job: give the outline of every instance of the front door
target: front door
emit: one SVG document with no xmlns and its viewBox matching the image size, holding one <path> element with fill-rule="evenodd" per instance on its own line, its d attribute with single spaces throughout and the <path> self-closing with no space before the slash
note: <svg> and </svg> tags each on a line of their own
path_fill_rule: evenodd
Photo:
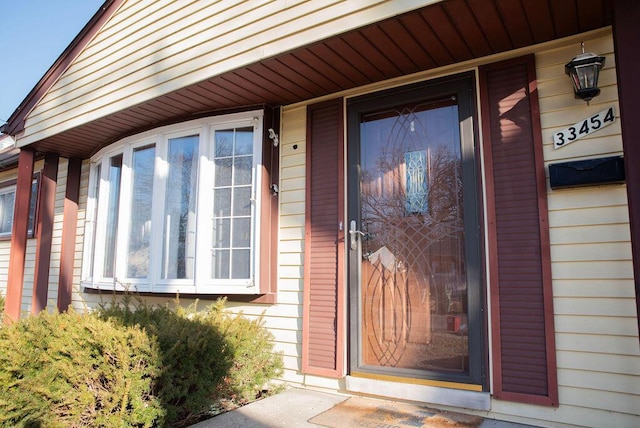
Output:
<svg viewBox="0 0 640 428">
<path fill-rule="evenodd" d="M 353 99 L 348 102 L 348 232 L 346 236 L 349 253 L 350 343 L 350 370 L 353 375 L 361 374 L 481 384 L 483 367 L 483 342 L 478 194 L 473 122 L 474 84 L 473 75 L 467 74 L 458 77 L 418 84 Z"/>
</svg>

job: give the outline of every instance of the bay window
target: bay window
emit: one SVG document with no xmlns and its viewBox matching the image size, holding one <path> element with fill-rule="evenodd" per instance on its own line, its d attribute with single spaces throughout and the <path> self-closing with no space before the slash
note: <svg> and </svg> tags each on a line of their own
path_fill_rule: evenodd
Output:
<svg viewBox="0 0 640 428">
<path fill-rule="evenodd" d="M 161 293 L 260 294 L 260 212 L 264 193 L 261 172 L 263 164 L 262 110 L 199 120 L 162 128 L 129 138 L 105 148 L 92 159 L 87 219 L 85 230 L 86 251 L 90 252 L 85 264 L 83 285 L 90 288 Z"/>
</svg>

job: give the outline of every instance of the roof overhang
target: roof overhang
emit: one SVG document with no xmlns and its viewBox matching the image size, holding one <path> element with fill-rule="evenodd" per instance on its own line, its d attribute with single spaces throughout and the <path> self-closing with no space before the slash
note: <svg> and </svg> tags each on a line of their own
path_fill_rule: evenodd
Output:
<svg viewBox="0 0 640 428">
<path fill-rule="evenodd" d="M 54 151 L 66 157 L 87 158 L 101 148 L 124 137 L 162 125 L 255 105 L 287 105 L 398 77 L 514 50 L 593 30 L 611 25 L 613 12 L 607 0 L 447 0 L 299 48 L 208 79 L 36 142 L 29 145 L 39 152 Z M 88 32 L 103 20 L 123 0 L 105 1 L 102 12 L 93 17 L 94 24 L 84 28 Z M 9 122 L 15 132 L 25 117 L 14 113 Z M 46 82 L 41 82 L 39 91 L 46 89 Z"/>
</svg>

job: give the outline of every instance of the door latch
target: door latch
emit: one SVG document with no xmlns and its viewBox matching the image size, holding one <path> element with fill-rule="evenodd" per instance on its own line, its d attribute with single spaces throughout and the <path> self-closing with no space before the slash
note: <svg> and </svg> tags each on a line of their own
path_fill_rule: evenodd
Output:
<svg viewBox="0 0 640 428">
<path fill-rule="evenodd" d="M 351 219 L 349 232 L 350 236 L 350 249 L 353 250 L 357 249 L 358 237 L 359 236 L 360 236 L 364 237 L 368 235 L 366 234 L 361 231 L 356 229 L 356 221 Z"/>
</svg>

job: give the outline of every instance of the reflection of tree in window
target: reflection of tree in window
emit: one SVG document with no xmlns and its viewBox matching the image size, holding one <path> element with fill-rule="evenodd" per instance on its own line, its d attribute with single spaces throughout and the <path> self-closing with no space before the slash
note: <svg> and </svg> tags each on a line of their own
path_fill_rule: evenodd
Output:
<svg viewBox="0 0 640 428">
<path fill-rule="evenodd" d="M 198 159 L 198 136 L 189 136 L 169 140 L 168 157 L 168 164 L 169 168 L 166 188 L 165 205 L 163 275 L 163 279 L 185 278 L 192 279 L 194 275 L 196 206 Z"/>
<path fill-rule="evenodd" d="M 155 146 L 147 146 L 133 150 L 132 174 L 131 220 L 130 221 L 128 251 L 127 278 L 144 278 L 148 276 L 151 220 L 155 154 Z"/>
<path fill-rule="evenodd" d="M 412 213 L 407 211 L 407 197 L 404 186 L 406 181 L 403 164 L 405 152 L 401 149 L 386 150 L 381 153 L 376 169 L 363 171 L 362 203 L 363 227 L 371 236 L 367 243 L 367 251 L 371 253 L 384 246 L 406 264 L 410 263 L 413 269 L 424 270 L 421 276 L 433 278 L 432 291 L 436 295 L 434 303 L 439 313 L 445 313 L 450 304 L 444 291 L 445 287 L 453 288 L 457 294 L 464 283 L 464 234 L 462 200 L 461 163 L 456 153 L 452 153 L 448 147 L 442 145 L 428 151 L 429 177 L 427 204 L 429 208 L 426 212 Z"/>
<path fill-rule="evenodd" d="M 367 242 L 368 251 L 372 253 L 384 245 L 406 263 L 413 259 L 417 268 L 431 271 L 434 265 L 442 265 L 439 259 L 445 257 L 454 263 L 450 272 L 460 278 L 464 271 L 464 261 L 463 252 L 464 238 L 462 192 L 462 176 L 457 119 L 457 107 L 453 101 L 446 101 L 439 105 L 419 105 L 400 111 L 391 110 L 366 117 L 363 123 L 363 142 L 362 201 L 362 228 L 372 236 Z M 423 195 L 409 195 L 407 185 L 408 175 L 417 171 L 425 174 L 426 200 L 422 201 Z M 407 166 L 407 160 L 417 158 L 425 164 L 411 172 Z M 435 272 L 425 272 L 424 276 L 432 276 Z"/>
<path fill-rule="evenodd" d="M 363 260 L 362 273 L 363 312 L 365 326 L 364 349 L 365 363 L 420 369 L 432 368 L 467 371 L 468 343 L 464 334 L 450 334 L 447 330 L 447 314 L 457 314 L 466 320 L 466 277 L 465 273 L 462 174 L 457 101 L 448 99 L 436 103 L 408 105 L 363 116 L 361 124 L 361 229 L 367 234 L 362 243 Z"/>
<path fill-rule="evenodd" d="M 107 212 L 107 219 L 105 239 L 105 248 L 104 259 L 103 276 L 107 278 L 114 277 L 115 261 L 115 254 L 117 234 L 118 227 L 120 192 L 122 165 L 122 155 L 121 154 L 111 158 L 108 172 L 109 192 Z"/>
</svg>

